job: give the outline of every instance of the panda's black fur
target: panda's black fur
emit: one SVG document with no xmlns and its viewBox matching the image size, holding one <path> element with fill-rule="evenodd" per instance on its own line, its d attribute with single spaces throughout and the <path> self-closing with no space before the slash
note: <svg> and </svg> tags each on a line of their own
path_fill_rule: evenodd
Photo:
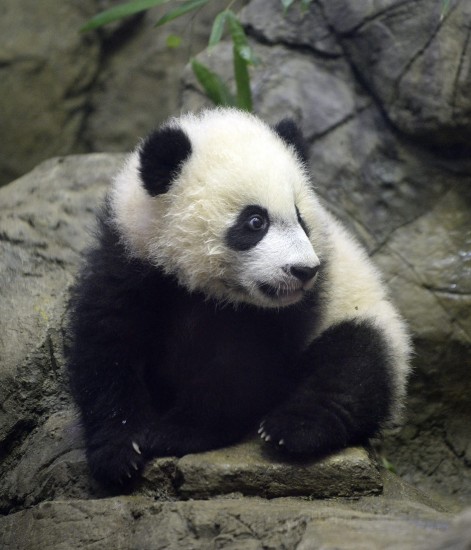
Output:
<svg viewBox="0 0 471 550">
<path fill-rule="evenodd" d="M 71 322 L 72 343 L 68 361 L 72 392 L 81 413 L 89 464 L 94 477 L 106 485 L 119 486 L 134 482 L 149 459 L 159 456 L 182 455 L 232 444 L 259 430 L 264 443 L 292 455 L 320 457 L 350 445 L 364 443 L 377 434 L 399 407 L 402 389 L 397 392 L 396 367 L 386 331 L 365 316 L 351 317 L 319 329 L 330 291 L 329 264 L 333 258 L 327 249 L 317 266 L 306 268 L 309 275 L 294 272 L 293 278 L 315 278 L 315 284 L 305 292 L 302 299 L 284 307 L 263 307 L 244 299 L 225 300 L 203 288 L 188 288 L 178 272 L 173 273 L 140 254 L 136 254 L 117 222 L 111 194 L 98 217 L 97 244 L 89 253 L 72 295 Z M 176 122 L 157 131 L 137 150 L 138 169 L 127 167 L 154 201 L 168 192 L 193 153 L 192 138 Z M 221 240 L 235 253 L 257 247 L 250 239 L 259 233 L 244 234 L 245 214 L 238 214 Z M 294 146 L 293 153 L 302 159 L 306 152 L 294 123 L 284 122 L 276 128 L 284 148 Z M 311 230 L 298 210 L 294 214 L 305 233 Z M 217 116 L 249 116 L 224 111 Z M 268 301 L 273 290 L 262 289 Z M 250 222 L 260 224 L 256 213 Z"/>
</svg>

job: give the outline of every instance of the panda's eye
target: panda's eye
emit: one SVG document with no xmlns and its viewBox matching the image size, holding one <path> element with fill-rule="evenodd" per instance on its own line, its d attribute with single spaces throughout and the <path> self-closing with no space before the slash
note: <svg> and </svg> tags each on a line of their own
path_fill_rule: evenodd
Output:
<svg viewBox="0 0 471 550">
<path fill-rule="evenodd" d="M 251 230 L 252 231 L 258 231 L 263 230 L 266 226 L 266 221 L 263 216 L 256 214 L 258 215 L 253 215 L 247 220 L 246 224 L 247 228 Z"/>
<path fill-rule="evenodd" d="M 231 249 L 239 251 L 246 251 L 255 247 L 264 237 L 268 231 L 270 224 L 270 218 L 266 209 L 258 205 L 247 205 L 242 209 L 233 223 L 228 229 L 225 238 L 226 243 Z"/>
</svg>

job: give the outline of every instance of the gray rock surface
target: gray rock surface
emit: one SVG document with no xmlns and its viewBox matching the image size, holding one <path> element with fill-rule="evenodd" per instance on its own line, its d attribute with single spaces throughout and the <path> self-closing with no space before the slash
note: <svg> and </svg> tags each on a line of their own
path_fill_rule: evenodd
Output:
<svg viewBox="0 0 471 550">
<path fill-rule="evenodd" d="M 127 151 L 142 137 L 164 119 L 178 110 L 180 103 L 180 74 L 188 59 L 206 46 L 214 14 L 221 9 L 220 2 L 212 2 L 195 17 L 178 19 L 157 30 L 153 25 L 168 7 L 153 10 L 104 27 L 97 31 L 82 34 L 79 30 L 93 15 L 116 4 L 122 0 L 46 0 L 39 2 L 35 0 L 3 0 L 0 10 L 0 122 L 0 185 L 6 184 L 34 167 L 39 162 L 53 156 L 90 151 Z M 183 41 L 179 48 L 168 48 L 166 42 L 168 35 L 179 35 Z M 243 3 L 238 0 L 233 8 Z"/>
<path fill-rule="evenodd" d="M 111 170 L 115 170 L 117 158 L 101 155 L 90 155 L 84 163 L 82 157 L 71 157 L 49 161 L 41 165 L 28 176 L 1 190 L 0 211 L 0 301 L 2 313 L 0 317 L 0 403 L 0 437 L 3 459 L 40 422 L 44 422 L 43 415 L 57 409 L 68 397 L 59 390 L 63 388 L 63 353 L 64 321 L 68 288 L 72 282 L 79 258 L 87 240 L 87 225 L 91 227 L 98 199 L 102 195 Z"/>
<path fill-rule="evenodd" d="M 471 6 L 469 2 L 429 2 L 425 0 L 386 0 L 351 2 L 347 0 L 321 0 L 323 9 L 330 28 L 335 32 L 349 59 L 364 83 L 385 111 L 390 119 L 401 131 L 440 146 L 454 144 L 461 145 L 470 139 L 471 101 L 469 90 L 471 75 L 469 68 L 471 50 L 469 21 L 471 17 Z"/>
<path fill-rule="evenodd" d="M 430 548 L 430 543 L 448 527 L 449 519 L 445 514 L 434 511 L 419 503 L 401 506 L 386 498 L 376 502 L 362 501 L 357 505 L 347 502 L 312 502 L 295 499 L 276 499 L 269 501 L 257 498 L 217 499 L 212 500 L 166 503 L 143 497 L 126 498 L 118 497 L 102 500 L 81 500 L 44 502 L 33 508 L 0 519 L 0 542 L 4 550 L 55 550 L 72 548 L 135 549 L 150 548 L 175 549 L 190 548 L 195 550 L 219 548 L 238 549 L 265 549 L 296 548 L 300 550 L 312 550 L 324 548 L 339 548 L 347 550 L 370 549 L 425 550 Z"/>
<path fill-rule="evenodd" d="M 1 39 L 0 50 L 0 117 L 1 122 L 0 185 L 31 169 L 40 161 L 54 155 L 65 154 L 72 151 L 84 121 L 87 100 L 84 91 L 91 85 L 99 69 L 99 41 L 95 35 L 82 36 L 77 31 L 94 8 L 93 0 L 65 2 L 54 0 L 16 2 L 15 0 L 5 0 L 1 6 L 0 29 Z"/>
</svg>

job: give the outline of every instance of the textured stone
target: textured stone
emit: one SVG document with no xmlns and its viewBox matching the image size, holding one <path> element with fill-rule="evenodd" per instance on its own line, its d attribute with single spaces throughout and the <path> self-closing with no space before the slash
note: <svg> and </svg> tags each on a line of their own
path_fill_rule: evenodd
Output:
<svg viewBox="0 0 471 550">
<path fill-rule="evenodd" d="M 161 503 L 142 497 L 118 497 L 109 499 L 44 502 L 35 507 L 0 519 L 0 545 L 5 550 L 49 550 L 89 548 L 95 546 L 105 550 L 155 548 L 175 549 L 190 548 L 195 550 L 212 548 L 259 549 L 297 548 L 302 549 L 338 548 L 345 550 L 368 548 L 377 550 L 413 548 L 418 550 L 430 548 L 430 543 L 449 526 L 449 517 L 415 501 L 394 511 L 394 501 L 359 502 L 360 506 L 350 501 L 312 502 L 295 499 L 276 499 L 269 501 L 257 498 Z"/>
<path fill-rule="evenodd" d="M 284 44 L 297 49 L 308 48 L 323 55 L 336 57 L 342 54 L 342 50 L 334 34 L 328 26 L 322 13 L 320 4 L 314 2 L 309 10 L 302 10 L 298 4 L 285 11 L 281 2 L 268 2 L 264 0 L 253 0 L 240 12 L 240 19 L 246 27 L 247 32 L 260 40 L 272 44 Z"/>
<path fill-rule="evenodd" d="M 1 122 L 0 185 L 31 169 L 40 161 L 53 156 L 72 152 L 85 117 L 86 99 L 84 92 L 91 84 L 99 68 L 99 43 L 95 35 L 81 35 L 77 31 L 94 10 L 94 0 L 63 2 L 59 0 L 26 1 L 5 0 L 2 4 L 0 23 L 1 40 L 0 51 L 0 117 Z"/>
<path fill-rule="evenodd" d="M 79 29 L 95 14 L 122 2 L 118 0 L 46 0 L 39 2 L 32 0 L 3 0 L 1 9 L 0 26 L 1 43 L 0 48 L 0 139 L 2 146 L 0 153 L 0 185 L 6 184 L 31 169 L 39 162 L 53 156 L 90 151 L 126 151 L 164 119 L 178 111 L 180 102 L 180 74 L 190 57 L 206 46 L 214 14 L 222 8 L 219 2 L 211 2 L 195 16 L 183 17 L 157 29 L 154 24 L 168 8 L 162 7 L 113 23 L 93 32 L 80 33 Z M 167 48 L 167 37 L 172 34 L 183 38 L 180 48 Z M 237 0 L 232 7 L 237 10 L 244 0 Z"/>
<path fill-rule="evenodd" d="M 471 6 L 469 2 L 450 2 L 447 10 L 444 2 L 431 3 L 426 0 L 383 0 L 351 2 L 347 0 L 322 1 L 329 25 L 337 32 L 347 54 L 367 87 L 380 103 L 391 121 L 402 131 L 422 140 L 439 146 L 452 147 L 457 152 L 456 145 L 464 147 L 469 152 L 466 145 L 471 135 L 471 99 L 468 91 L 471 84 L 470 58 L 471 47 L 469 23 L 471 19 Z"/>
<path fill-rule="evenodd" d="M 89 231 L 93 224 L 93 217 L 111 173 L 118 167 L 122 156 L 91 155 L 87 157 L 71 157 L 45 162 L 27 176 L 0 190 L 0 253 L 2 260 L 0 267 L 0 355 L 2 359 L 0 363 L 0 440 L 3 459 L 16 448 L 47 412 L 61 407 L 68 397 L 64 392 L 63 367 L 64 326 L 67 296 L 82 251 L 89 241 Z"/>
<path fill-rule="evenodd" d="M 361 495 L 378 494 L 382 489 L 382 482 L 376 462 L 361 448 L 352 448 L 318 462 L 288 462 L 280 457 L 273 457 L 263 453 L 261 442 L 257 439 L 215 451 L 185 456 L 179 459 L 172 457 L 155 459 L 145 470 L 142 483 L 136 488 L 135 493 L 161 500 L 170 500 L 178 498 L 204 498 L 232 493 L 273 497 L 300 495 L 312 498 L 329 498 L 335 496 L 357 497 Z M 25 441 L 18 450 L 16 459 L 0 479 L 0 512 L 29 507 L 46 500 L 98 498 L 109 494 L 90 478 L 80 430 L 74 408 L 70 405 L 51 415 Z"/>
<path fill-rule="evenodd" d="M 177 468 L 181 482 L 177 491 L 184 497 L 198 498 L 234 492 L 270 497 L 302 495 L 318 498 L 338 496 L 356 496 L 366 494 L 381 493 L 382 485 L 377 467 L 363 448 L 352 448 L 318 462 L 288 462 L 280 457 L 267 456 L 262 450 L 261 443 L 257 440 L 247 442 L 227 449 L 183 457 L 177 462 Z"/>
</svg>

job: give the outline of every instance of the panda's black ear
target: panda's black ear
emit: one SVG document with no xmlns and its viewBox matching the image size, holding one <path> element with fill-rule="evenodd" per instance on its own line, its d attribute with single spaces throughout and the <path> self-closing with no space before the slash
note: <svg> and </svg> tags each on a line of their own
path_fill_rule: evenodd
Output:
<svg viewBox="0 0 471 550">
<path fill-rule="evenodd" d="M 294 146 L 295 150 L 302 161 L 307 164 L 308 163 L 307 144 L 303 136 L 301 131 L 297 125 L 292 119 L 287 118 L 282 120 L 273 127 L 275 131 L 283 140 L 287 144 Z"/>
<path fill-rule="evenodd" d="M 140 173 L 145 189 L 151 196 L 155 196 L 165 193 L 169 188 L 172 182 L 178 174 L 184 161 L 189 157 L 192 151 L 191 143 L 188 137 L 182 129 L 177 127 L 164 127 L 156 130 L 149 135 L 144 141 L 140 149 Z"/>
</svg>

